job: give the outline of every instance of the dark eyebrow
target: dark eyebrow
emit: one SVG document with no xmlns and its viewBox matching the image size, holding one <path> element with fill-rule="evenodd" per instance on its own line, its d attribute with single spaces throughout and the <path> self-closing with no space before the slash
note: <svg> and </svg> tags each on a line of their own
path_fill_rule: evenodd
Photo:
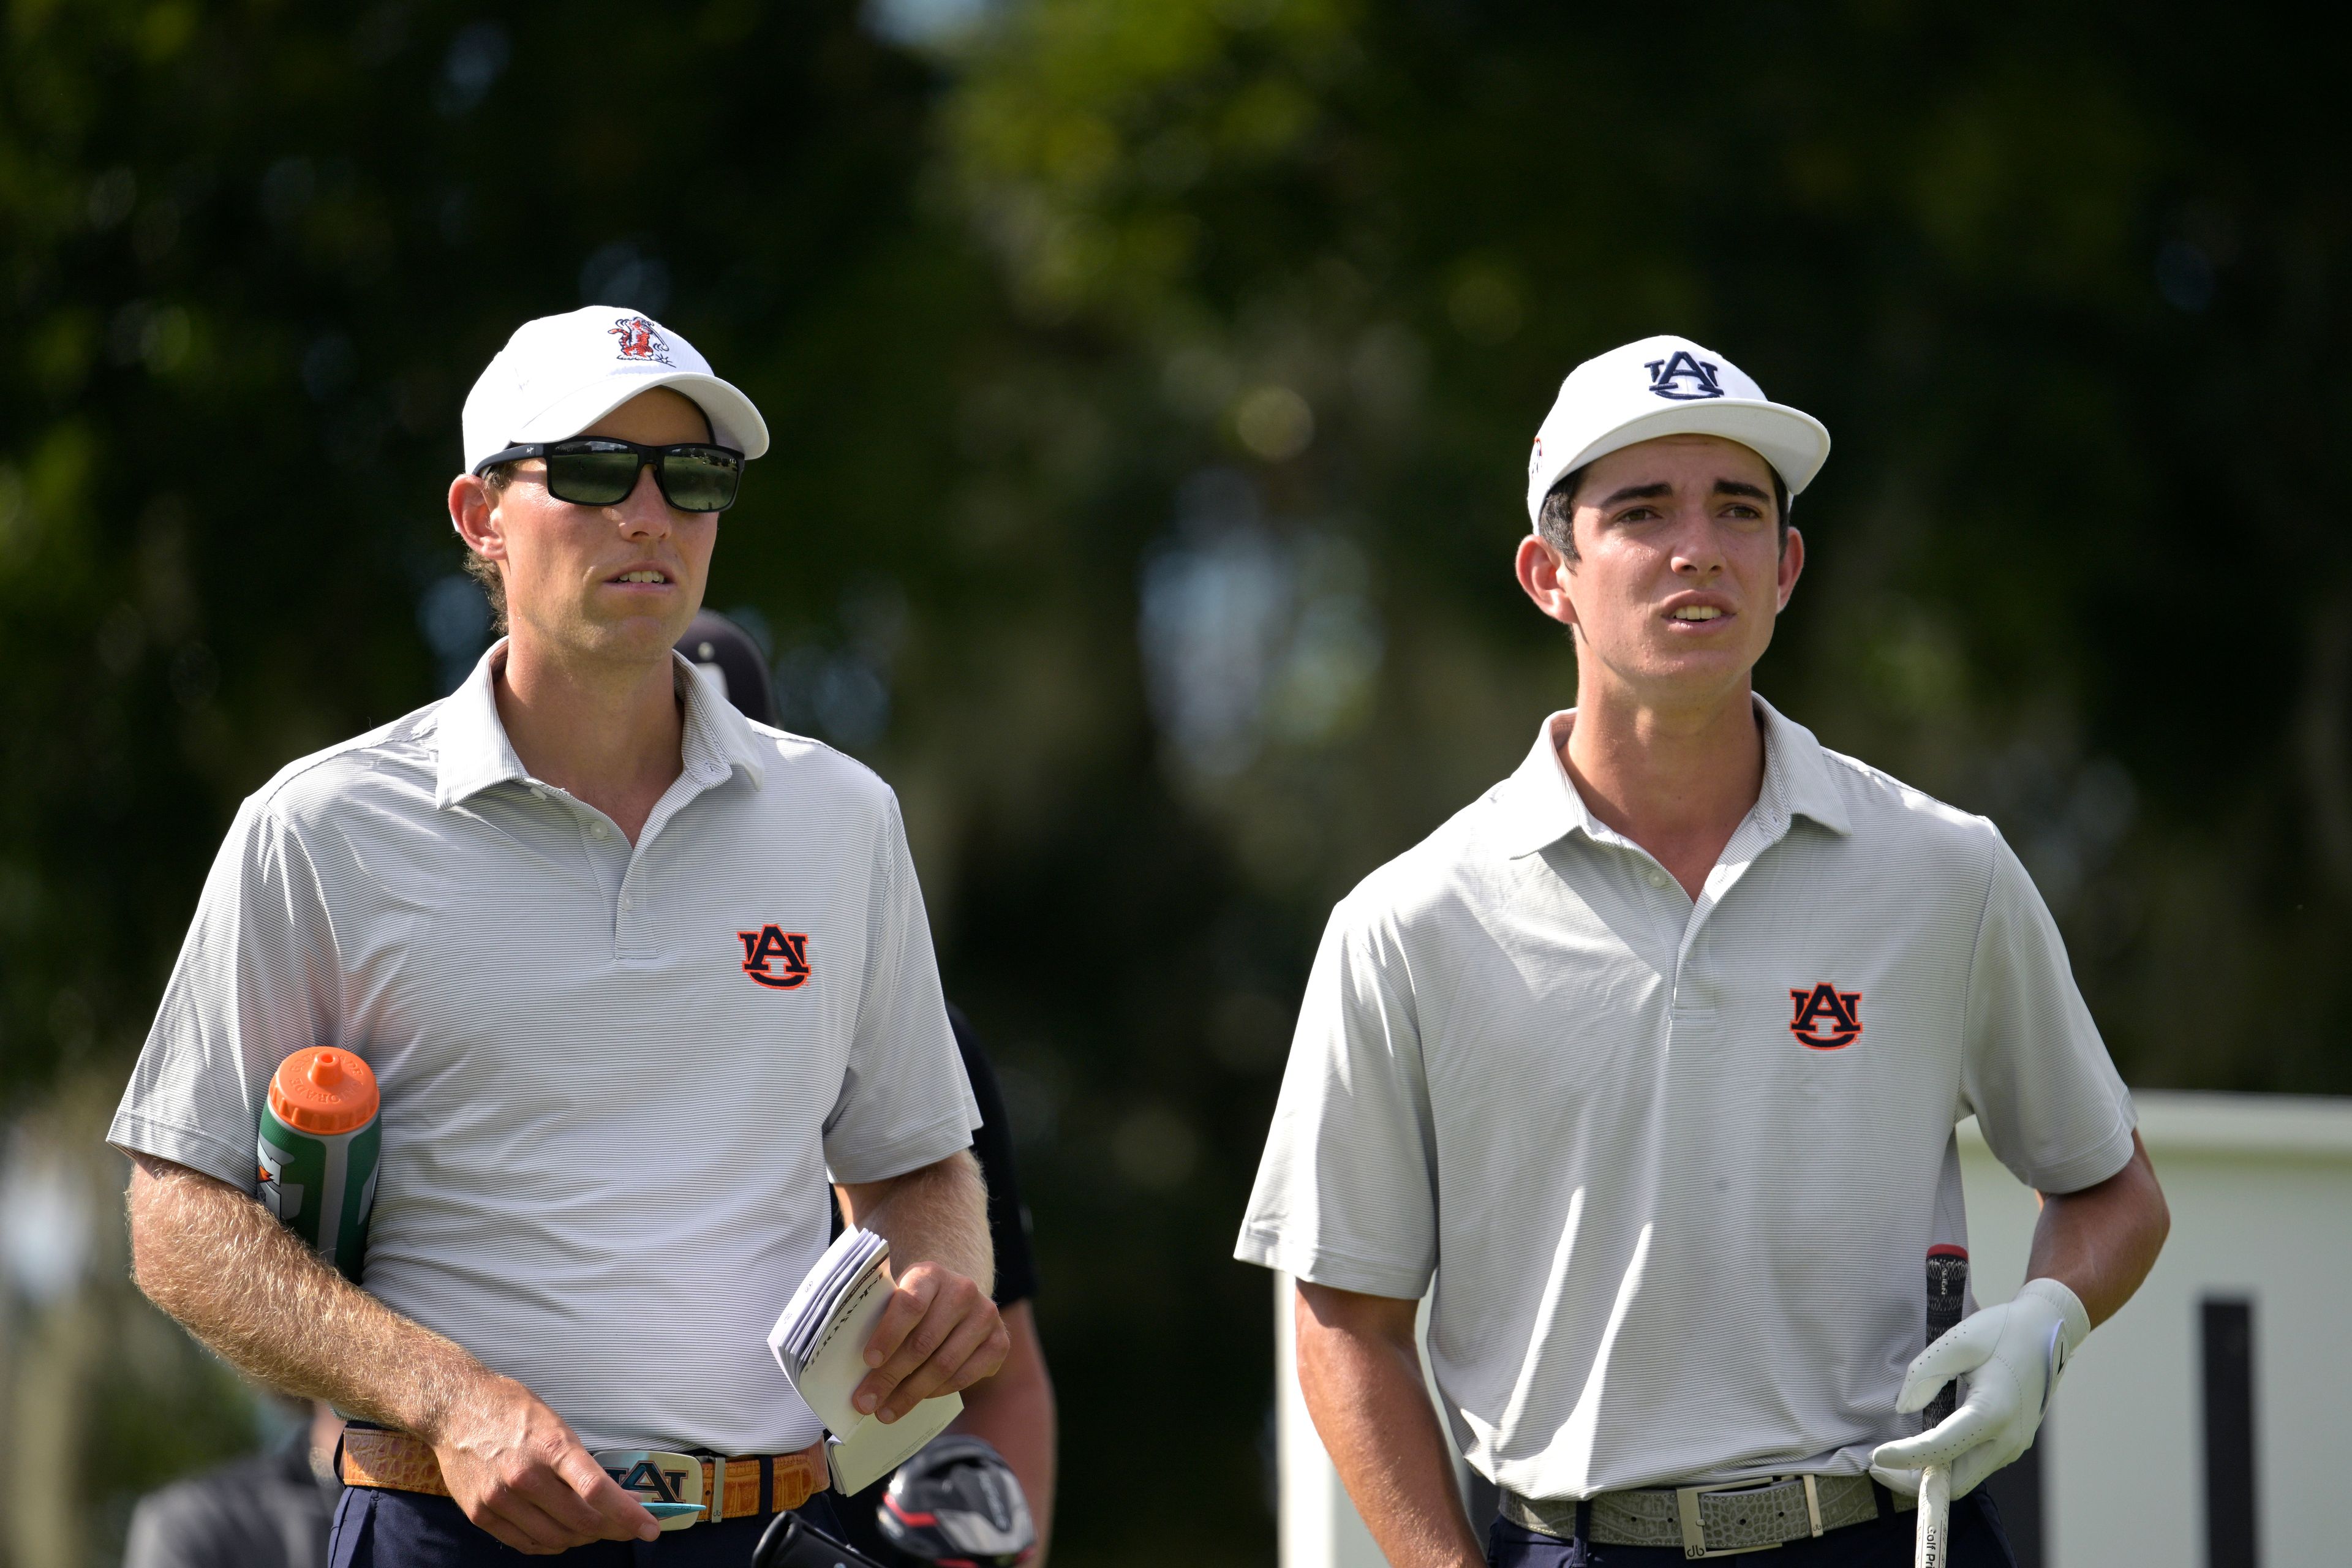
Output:
<svg viewBox="0 0 2352 1568">
<path fill-rule="evenodd" d="M 1615 507 L 1622 502 L 1634 500 L 1654 499 L 1671 496 L 1674 489 L 1670 483 L 1659 482 L 1647 485 L 1628 487 L 1612 493 L 1601 503 L 1602 510 Z"/>
<path fill-rule="evenodd" d="M 1771 499 L 1767 491 L 1752 484 L 1729 479 L 1718 479 L 1714 484 L 1714 492 L 1717 494 L 1748 498 L 1763 500 Z"/>
</svg>

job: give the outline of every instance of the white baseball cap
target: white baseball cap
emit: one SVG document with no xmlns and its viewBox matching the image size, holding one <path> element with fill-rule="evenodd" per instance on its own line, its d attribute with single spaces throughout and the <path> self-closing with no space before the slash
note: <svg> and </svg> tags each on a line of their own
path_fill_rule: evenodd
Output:
<svg viewBox="0 0 2352 1568">
<path fill-rule="evenodd" d="M 1765 458 L 1781 477 L 1791 498 L 1804 489 L 1824 463 L 1831 446 L 1827 430 L 1818 420 L 1794 408 L 1769 401 L 1758 384 L 1724 357 L 1677 335 L 1643 339 L 1586 361 L 1570 373 L 1538 434 L 1529 462 L 1527 503 L 1531 524 L 1538 520 L 1544 497 L 1563 476 L 1601 457 L 1653 437 L 1676 434 L 1715 435 L 1748 446 Z"/>
<path fill-rule="evenodd" d="M 534 319 L 520 327 L 478 378 L 463 406 L 462 427 L 466 469 L 470 473 L 508 447 L 570 438 L 631 398 L 651 388 L 667 386 L 692 399 L 709 418 L 714 441 L 756 459 L 769 448 L 768 430 L 755 406 L 740 390 L 714 375 L 708 363 L 684 338 L 637 311 L 593 304 L 568 313 Z"/>
</svg>

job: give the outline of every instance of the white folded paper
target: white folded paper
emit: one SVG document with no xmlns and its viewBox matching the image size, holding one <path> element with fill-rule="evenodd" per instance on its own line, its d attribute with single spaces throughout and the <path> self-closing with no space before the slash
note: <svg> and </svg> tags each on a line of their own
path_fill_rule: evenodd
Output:
<svg viewBox="0 0 2352 1568">
<path fill-rule="evenodd" d="M 961 1412 L 962 1400 L 953 1393 L 924 1400 L 900 1419 L 886 1425 L 854 1409 L 849 1397 L 870 1369 L 864 1360 L 865 1348 L 893 1289 L 886 1268 L 889 1244 L 874 1233 L 852 1226 L 838 1237 L 796 1289 L 768 1337 L 769 1347 L 797 1393 L 833 1434 L 826 1448 L 835 1489 L 845 1494 L 858 1491 L 896 1469 Z"/>
</svg>

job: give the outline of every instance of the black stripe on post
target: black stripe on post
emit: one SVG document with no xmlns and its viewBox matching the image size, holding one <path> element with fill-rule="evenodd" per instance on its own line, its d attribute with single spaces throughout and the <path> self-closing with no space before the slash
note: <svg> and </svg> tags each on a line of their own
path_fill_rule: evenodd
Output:
<svg viewBox="0 0 2352 1568">
<path fill-rule="evenodd" d="M 2042 1458 L 2051 1441 L 2052 1420 L 2046 1417 L 2035 1435 L 2033 1446 L 2011 1464 L 1989 1475 L 1982 1486 L 1991 1499 L 2011 1548 L 2017 1568 L 2043 1568 L 2047 1559 L 2044 1487 Z"/>
<path fill-rule="evenodd" d="M 2208 1297 L 2200 1303 L 2208 1568 L 2257 1568 L 2256 1511 L 2252 1302 L 2242 1299 Z"/>
</svg>

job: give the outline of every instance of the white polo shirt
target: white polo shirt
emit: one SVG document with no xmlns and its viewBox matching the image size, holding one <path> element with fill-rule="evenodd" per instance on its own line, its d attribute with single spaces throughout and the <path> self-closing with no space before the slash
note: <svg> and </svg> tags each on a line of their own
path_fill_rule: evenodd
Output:
<svg viewBox="0 0 2352 1568">
<path fill-rule="evenodd" d="M 1518 771 L 1412 849 L 1372 874 L 1337 907 L 1315 964 L 1237 1256 L 1313 1282 L 1394 1299 L 1433 1294 L 1427 1343 L 1437 1384 L 1471 1463 L 1498 1484 L 1534 1499 L 1573 1499 L 1624 1488 L 1724 1482 L 1781 1472 L 1863 1473 L 1874 1445 L 1917 1428 L 1893 1410 L 1904 1370 L 1923 1346 L 1927 1248 L 1965 1237 L 1954 1124 L 1974 1112 L 1994 1151 L 2021 1179 L 2046 1192 L 2076 1191 L 2118 1172 L 2130 1157 L 2134 1110 L 2075 988 L 2053 921 L 1997 829 L 1821 745 L 1758 699 L 1767 744 L 1763 789 L 1694 901 L 1652 857 L 1591 816 L 1558 758 L 1574 713 L 1553 715 Z"/>
<path fill-rule="evenodd" d="M 896 1176 L 965 1149 L 979 1118 L 949 1031 L 925 915 L 893 793 L 868 769 L 819 743 L 751 722 L 677 661 L 685 766 L 632 846 L 604 814 L 528 776 L 501 728 L 490 685 L 501 642 L 455 694 L 383 728 L 292 764 L 243 805 L 216 862 L 109 1140 L 253 1190 L 257 1112 L 271 1072 L 295 1048 L 337 1045 L 369 1062 L 383 1093 L 382 1161 L 364 1288 L 534 1391 L 592 1443 L 755 1453 L 798 1449 L 822 1431 L 766 1350 L 767 1330 L 828 1238 L 827 1178 L 854 1184 Z"/>
</svg>

